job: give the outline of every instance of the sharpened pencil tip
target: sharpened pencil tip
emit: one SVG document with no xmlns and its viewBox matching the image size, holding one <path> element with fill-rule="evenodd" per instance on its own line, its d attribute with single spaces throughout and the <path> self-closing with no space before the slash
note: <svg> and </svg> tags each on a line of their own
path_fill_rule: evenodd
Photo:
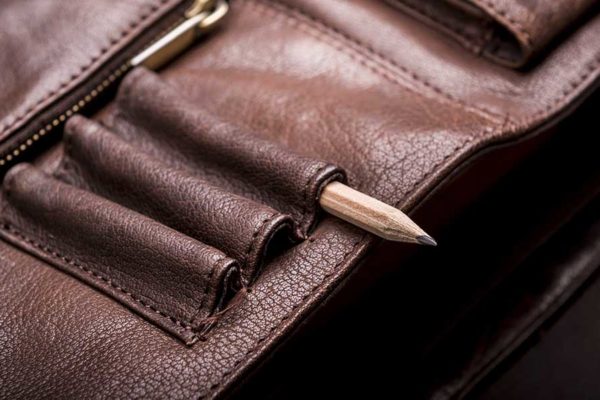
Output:
<svg viewBox="0 0 600 400">
<path fill-rule="evenodd" d="M 422 235 L 417 237 L 416 238 L 416 239 L 420 244 L 430 246 L 437 246 L 437 242 L 431 237 L 427 235 Z"/>
</svg>

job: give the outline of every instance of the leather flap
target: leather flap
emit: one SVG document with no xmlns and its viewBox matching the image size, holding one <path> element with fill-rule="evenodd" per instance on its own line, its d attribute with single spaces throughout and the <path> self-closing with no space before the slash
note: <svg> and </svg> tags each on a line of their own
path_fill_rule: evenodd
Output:
<svg viewBox="0 0 600 400">
<path fill-rule="evenodd" d="M 345 172 L 331 164 L 306 157 L 217 118 L 175 91 L 155 74 L 140 69 L 131 72 L 123 82 L 114 108 L 104 126 L 78 115 L 71 118 L 66 126 L 64 144 L 56 153 L 58 159 L 37 165 L 19 164 L 10 169 L 3 183 L 0 236 L 103 291 L 189 344 L 203 337 L 234 290 L 252 283 L 268 255 L 275 252 L 271 243 L 276 240 L 280 252 L 306 236 L 317 218 L 317 200 L 322 187 L 332 180 L 345 180 Z"/>
<path fill-rule="evenodd" d="M 415 220 L 427 229 L 441 225 L 457 206 L 466 204 L 473 190 L 447 193 L 448 182 L 470 162 L 496 144 L 504 146 L 538 132 L 533 129 L 565 113 L 593 87 L 600 73 L 596 39 L 600 30 L 600 20 L 596 18 L 543 60 L 533 72 L 521 74 L 469 56 L 463 49 L 440 40 L 439 35 L 411 17 L 397 13 L 380 0 L 236 0 L 222 30 L 200 46 L 192 48 L 161 72 L 160 79 L 172 88 L 167 91 L 152 76 L 129 81 L 130 94 L 121 92 L 112 121 L 104 118 L 104 128 L 79 121 L 68 126 L 72 147 L 89 155 L 84 159 L 73 158 L 72 171 L 56 180 L 70 178 L 68 185 L 115 203 L 128 201 L 127 194 L 112 190 L 107 175 L 95 174 L 90 165 L 102 166 L 112 179 L 127 179 L 109 160 L 124 160 L 131 143 L 146 143 L 130 157 L 152 168 L 124 164 L 123 169 L 141 174 L 134 179 L 147 189 L 146 178 L 160 161 L 169 165 L 152 195 L 157 204 L 179 205 L 165 200 L 190 190 L 188 185 L 172 185 L 171 176 L 203 181 L 200 187 L 216 194 L 213 171 L 223 171 L 225 191 L 290 215 L 303 215 L 301 197 L 314 192 L 311 184 L 283 203 L 285 210 L 276 206 L 277 195 L 267 186 L 265 192 L 252 192 L 252 185 L 234 187 L 236 169 L 213 166 L 247 160 L 216 153 L 217 146 L 237 136 L 224 120 L 296 154 L 332 162 L 345 168 L 352 186 L 407 211 L 424 210 Z M 364 271 L 367 285 L 382 267 L 397 268 L 414 250 L 407 246 L 396 248 L 392 259 L 366 270 L 358 265 L 374 241 L 365 233 L 334 218 L 324 218 L 304 241 L 269 258 L 248 291 L 216 321 L 206 342 L 186 348 L 117 304 L 34 259 L 27 258 L 5 245 L 1 247 L 1 299 L 0 318 L 11 323 L 3 333 L 9 346 L 2 347 L 0 375 L 10 396 L 90 397 L 90 393 L 115 398 L 130 393 L 193 398 L 223 396 L 297 331 L 317 307 L 341 293 L 352 273 Z M 169 220 L 143 198 L 124 207 L 141 214 L 156 212 L 150 219 L 168 226 L 182 220 Z M 498 171 L 514 162 L 508 157 L 495 168 L 481 169 L 481 179 L 471 189 L 491 184 Z M 40 304 L 61 311 L 28 317 Z M 97 157 L 96 146 L 120 151 L 106 155 L 107 164 Z M 234 153 L 251 149 L 253 141 L 243 141 Z M 206 172 L 206 176 L 189 177 L 185 169 Z M 237 171 L 258 172 L 268 159 L 261 164 Z M 437 208 L 429 201 L 434 193 L 441 195 Z M 189 99 L 173 103 L 173 92 Z M 204 121 L 207 114 L 219 119 L 217 123 Z M 229 235 L 249 239 L 238 230 Z M 53 340 L 39 332 L 51 332 Z M 250 175 L 255 183 L 261 175 Z"/>
<path fill-rule="evenodd" d="M 521 67 L 546 48 L 551 41 L 588 10 L 597 0 L 415 0 L 385 0 L 394 6 L 399 7 L 450 35 L 463 45 L 477 54 L 481 54 L 503 65 L 514 67 Z"/>
</svg>

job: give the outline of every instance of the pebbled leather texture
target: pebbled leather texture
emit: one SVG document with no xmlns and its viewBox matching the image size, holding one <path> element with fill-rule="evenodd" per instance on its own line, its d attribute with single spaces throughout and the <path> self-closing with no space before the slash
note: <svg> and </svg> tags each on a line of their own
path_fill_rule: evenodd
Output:
<svg viewBox="0 0 600 400">
<path fill-rule="evenodd" d="M 11 169 L 4 180 L 3 211 L 4 234 L 7 239 L 19 244 L 26 242 L 66 270 L 97 286 L 191 345 L 208 328 L 208 317 L 221 307 L 230 289 L 240 287 L 236 280 L 240 274 L 244 286 L 252 283 L 266 257 L 272 257 L 269 247 L 271 242 L 284 236 L 290 244 L 304 237 L 315 222 L 319 192 L 329 181 L 345 179 L 343 171 L 332 165 L 298 155 L 203 113 L 153 74 L 142 69 L 128 75 L 116 100 L 118 111 L 111 127 L 122 134 L 126 139 L 81 116 L 72 117 L 66 126 L 63 154 L 53 174 L 68 185 L 53 179 L 33 167 L 19 164 Z M 201 276 L 189 269 L 193 262 L 203 272 Z M 288 213 L 278 212 L 267 203 Z M 285 250 L 282 239 L 276 242 Z M 123 245 L 128 252 L 119 251 Z M 143 218 L 138 212 L 152 219 Z"/>
<path fill-rule="evenodd" d="M 386 0 L 390 5 L 398 7 L 450 35 L 476 54 L 481 54 L 503 65 L 514 67 L 523 67 L 535 56 L 544 51 L 551 41 L 584 15 L 593 5 L 598 4 L 597 0 L 517 0 L 446 0 L 442 1 L 396 0 Z"/>
<path fill-rule="evenodd" d="M 314 223 L 318 208 L 317 199 L 324 185 L 332 180 L 345 180 L 344 172 L 334 165 L 298 154 L 285 147 L 259 137 L 258 131 L 243 129 L 201 108 L 196 102 L 183 96 L 173 87 L 160 80 L 157 76 L 143 69 L 139 69 L 131 72 L 122 84 L 116 100 L 116 111 L 108 124 L 143 150 L 156 156 L 169 165 L 190 170 L 210 183 L 222 186 L 232 192 L 261 202 L 292 216 L 297 223 L 298 235 L 304 236 Z"/>
<path fill-rule="evenodd" d="M 0 15 L 2 22 L 2 51 L 0 55 L 0 69 L 3 73 L 0 86 L 0 145 L 21 128 L 38 116 L 55 101 L 85 81 L 127 45 L 134 38 L 162 17 L 180 1 L 173 0 L 96 1 L 92 0 L 78 1 L 76 5 L 72 1 L 63 0 L 40 4 L 34 0 L 12 0 L 4 3 Z"/>
<path fill-rule="evenodd" d="M 236 262 L 221 252 L 118 205 L 55 180 L 27 163 L 13 167 L 4 179 L 2 197 L 2 237 L 37 254 L 42 258 L 102 290 L 191 344 L 198 338 L 197 334 L 205 325 L 204 320 L 220 307 L 231 285 L 235 285 L 238 269 Z"/>
<path fill-rule="evenodd" d="M 146 153 L 143 163 L 165 162 L 179 174 L 209 170 L 211 161 L 187 154 L 198 146 L 196 133 L 207 133 L 200 145 L 211 147 L 231 142 L 234 151 L 221 150 L 222 172 L 229 173 L 229 164 L 248 142 L 240 132 L 251 132 L 263 141 L 260 147 L 320 160 L 345 169 L 350 184 L 389 203 L 408 210 L 424 203 L 431 190 L 441 190 L 449 175 L 490 145 L 520 139 L 562 114 L 593 88 L 599 73 L 600 53 L 593 40 L 600 32 L 600 20 L 596 15 L 526 74 L 495 66 L 448 42 L 431 29 L 379 1 L 233 0 L 231 16 L 222 29 L 160 72 L 160 78 L 138 69 L 122 86 L 118 100 L 99 117 L 108 131 L 80 118 L 69 125 L 68 137 L 91 157 L 73 162 L 86 167 L 95 163 L 94 152 L 104 146 L 124 149 L 135 143 Z M 297 329 L 312 311 L 329 299 L 361 261 L 374 242 L 371 236 L 334 218 L 324 216 L 307 234 L 306 239 L 291 247 L 280 245 L 280 252 L 268 260 L 254 281 L 217 320 L 205 339 L 187 347 L 100 292 L 1 241 L 1 273 L 0 308 L 0 380 L 1 397 L 83 397 L 212 398 L 226 394 Z M 274 206 L 276 196 L 254 193 L 227 180 L 219 180 L 230 192 L 266 202 L 268 206 L 294 216 L 297 211 L 295 198 L 280 200 L 283 209 Z M 120 197 L 105 186 L 88 185 L 86 189 Z M 79 168 L 71 183 L 82 186 L 77 177 L 94 174 Z M 85 133 L 89 128 L 101 133 L 86 142 Z M 217 187 L 207 174 L 198 178 Z M 138 202 L 122 195 L 132 208 Z M 261 168 L 273 173 L 273 165 L 264 164 Z M 157 157 L 180 152 L 183 157 Z M 117 175 L 121 167 L 105 171 Z M 257 172 L 253 180 L 263 179 Z"/>
<path fill-rule="evenodd" d="M 146 154 L 96 123 L 79 117 L 72 119 L 67 127 L 66 144 L 66 155 L 57 174 L 64 180 L 108 198 L 157 220 L 194 238 L 217 248 L 239 261 L 244 277 L 250 280 L 259 268 L 267 246 L 273 236 L 283 230 L 292 231 L 295 223 L 291 217 L 253 200 L 236 195 L 199 178 L 199 174 L 170 167 L 167 163 Z M 297 239 L 290 233 L 291 239 Z"/>
</svg>

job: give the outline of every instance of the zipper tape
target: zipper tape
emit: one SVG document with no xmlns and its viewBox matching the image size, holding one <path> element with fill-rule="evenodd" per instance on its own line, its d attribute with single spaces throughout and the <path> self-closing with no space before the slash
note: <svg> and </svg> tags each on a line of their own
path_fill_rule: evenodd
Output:
<svg viewBox="0 0 600 400">
<path fill-rule="evenodd" d="M 195 0 L 183 16 L 173 25 L 161 34 L 143 50 L 135 56 L 120 65 L 110 73 L 88 92 L 75 101 L 65 110 L 54 117 L 50 117 L 47 123 L 30 136 L 23 140 L 3 155 L 0 159 L 0 168 L 4 172 L 6 168 L 14 163 L 44 138 L 55 132 L 61 126 L 73 115 L 80 112 L 116 83 L 133 67 L 142 66 L 152 69 L 157 69 L 166 64 L 190 46 L 203 34 L 217 26 L 227 14 L 229 10 L 228 3 L 224 0 Z"/>
</svg>

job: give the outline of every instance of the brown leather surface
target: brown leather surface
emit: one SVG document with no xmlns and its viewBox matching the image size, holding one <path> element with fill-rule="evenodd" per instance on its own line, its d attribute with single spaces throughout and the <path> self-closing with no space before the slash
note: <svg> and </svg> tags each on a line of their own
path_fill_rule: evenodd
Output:
<svg viewBox="0 0 600 400">
<path fill-rule="evenodd" d="M 457 0 L 434 1 L 406 0 L 387 0 L 389 4 L 396 6 L 452 36 L 463 45 L 477 54 L 481 54 L 501 64 L 513 67 L 521 67 L 545 49 L 550 42 L 589 10 L 598 0 Z"/>
<path fill-rule="evenodd" d="M 247 0 L 234 2 L 232 16 L 222 31 L 188 53 L 161 74 L 167 85 L 186 95 L 202 114 L 216 114 L 219 121 L 251 131 L 293 152 L 339 165 L 346 170 L 351 184 L 389 203 L 402 207 L 413 207 L 463 162 L 487 145 L 521 137 L 577 101 L 598 77 L 599 50 L 594 39 L 600 30 L 600 19 L 594 17 L 529 73 L 505 70 L 440 39 L 437 33 L 377 1 L 337 1 L 289 0 L 297 9 L 277 1 Z M 364 256 L 373 238 L 359 230 L 328 216 L 318 223 L 307 239 L 269 261 L 250 288 L 217 322 L 205 340 L 188 347 L 118 304 L 80 282 L 22 254 L 2 242 L 1 291 L 0 319 L 9 323 L 1 325 L 0 378 L 4 397 L 87 397 L 92 393 L 108 397 L 203 398 L 225 394 L 299 325 L 311 310 L 327 299 Z M 184 106 L 150 78 L 143 78 L 133 97 L 125 92 L 117 107 L 133 111 L 134 130 L 116 129 L 123 133 L 136 133 L 139 125 L 159 139 L 166 152 L 177 141 L 164 129 L 157 129 L 156 119 L 168 120 L 180 132 L 194 132 Z"/>
<path fill-rule="evenodd" d="M 205 319 L 221 306 L 230 286 L 237 287 L 238 269 L 235 260 L 239 261 L 244 286 L 251 283 L 268 253 L 268 244 L 284 229 L 298 234 L 287 234 L 291 242 L 304 237 L 316 218 L 317 198 L 324 185 L 335 179 L 344 179 L 344 173 L 335 166 L 300 156 L 202 113 L 153 74 L 143 69 L 131 72 L 123 82 L 111 128 L 125 136 L 125 140 L 96 123 L 79 116 L 71 118 L 66 127 L 64 154 L 53 174 L 80 189 L 52 179 L 34 168 L 19 164 L 10 170 L 4 181 L 3 235 L 18 244 L 26 242 L 54 257 L 66 271 L 72 272 L 104 290 L 190 344 L 194 343 L 206 326 Z M 286 211 L 289 215 L 271 208 L 268 204 Z M 144 219 L 138 212 L 158 221 Z M 179 231 L 173 232 L 159 222 Z M 199 272 L 189 268 L 195 263 Z"/>
<path fill-rule="evenodd" d="M 376 398 L 399 392 L 406 398 L 423 398 L 425 393 L 435 393 L 441 398 L 458 398 L 484 377 L 545 319 L 598 267 L 592 262 L 582 269 L 579 262 L 589 260 L 598 252 L 570 229 L 547 242 L 550 237 L 577 213 L 600 186 L 600 163 L 596 160 L 593 134 L 597 103 L 590 99 L 587 118 L 579 111 L 561 123 L 554 137 L 526 140 L 530 144 L 537 142 L 536 150 L 509 172 L 475 200 L 472 193 L 469 207 L 458 213 L 454 191 L 465 192 L 480 188 L 479 184 L 492 169 L 489 164 L 500 164 L 522 147 L 509 146 L 491 151 L 443 191 L 433 194 L 414 215 L 419 220 L 444 218 L 443 229 L 435 234 L 441 245 L 430 251 L 412 251 L 384 241 L 349 279 L 326 307 L 322 307 L 309 319 L 313 322 L 295 337 L 240 388 L 237 398 L 271 398 L 302 399 L 312 396 L 316 387 L 323 398 Z M 599 216 L 596 208 L 577 217 L 578 225 L 586 227 Z M 559 261 L 557 254 L 571 253 L 573 263 Z M 570 153 L 569 163 L 555 163 Z M 598 239 L 592 232 L 588 239 Z"/>
<path fill-rule="evenodd" d="M 93 122 L 80 118 L 73 118 L 67 127 L 66 149 L 67 153 L 58 172 L 61 179 L 90 190 L 129 208 L 138 211 L 198 240 L 217 248 L 239 261 L 244 275 L 248 280 L 253 278 L 262 261 L 267 245 L 274 235 L 282 230 L 292 231 L 294 222 L 291 217 L 250 199 L 239 196 L 204 181 L 195 173 L 169 167 L 167 163 L 146 154 L 127 142 Z"/>
<path fill-rule="evenodd" d="M 118 205 L 60 182 L 27 164 L 18 164 L 8 173 L 3 182 L 1 235 L 6 239 L 41 257 L 50 263 L 73 274 L 113 296 L 156 323 L 179 336 L 187 343 L 194 343 L 207 318 L 222 304 L 223 298 L 238 277 L 238 268 L 235 261 L 221 252 Z"/>
<path fill-rule="evenodd" d="M 179 1 L 173 0 L 96 1 L 92 0 L 81 0 L 76 3 L 64 0 L 41 4 L 34 0 L 13 0 L 4 3 L 0 13 L 2 24 L 0 67 L 2 72 L 0 98 L 0 143 L 67 92 L 83 82 L 136 36 L 163 15 Z"/>
<path fill-rule="evenodd" d="M 114 113 L 107 118 L 107 123 L 137 147 L 161 159 L 168 165 L 188 170 L 210 183 L 220 186 L 232 192 L 270 206 L 293 217 L 299 236 L 305 236 L 315 221 L 318 208 L 317 200 L 324 185 L 333 180 L 345 180 L 344 172 L 334 165 L 290 151 L 289 147 L 260 137 L 260 130 L 242 129 L 230 121 L 220 119 L 207 109 L 202 109 L 192 96 L 187 97 L 154 74 L 142 68 L 131 72 L 123 82 L 116 101 Z"/>
<path fill-rule="evenodd" d="M 349 58 L 357 58 L 367 63 L 366 67 L 385 77 L 388 90 L 393 91 L 400 85 L 446 102 L 457 104 L 474 112 L 505 122 L 504 131 L 519 131 L 548 119 L 571 102 L 597 78 L 600 58 L 597 40 L 600 24 L 596 13 L 588 13 L 587 23 L 578 26 L 561 44 L 548 54 L 529 71 L 513 70 L 491 64 L 488 60 L 478 57 L 447 40 L 447 36 L 424 26 L 422 22 L 391 8 L 382 2 L 366 0 L 331 0 L 326 3 L 318 0 L 286 0 L 296 9 L 282 8 L 283 12 L 292 21 L 301 20 L 311 34 L 320 37 L 336 37 L 334 43 L 343 43 L 342 48 Z"/>
</svg>

